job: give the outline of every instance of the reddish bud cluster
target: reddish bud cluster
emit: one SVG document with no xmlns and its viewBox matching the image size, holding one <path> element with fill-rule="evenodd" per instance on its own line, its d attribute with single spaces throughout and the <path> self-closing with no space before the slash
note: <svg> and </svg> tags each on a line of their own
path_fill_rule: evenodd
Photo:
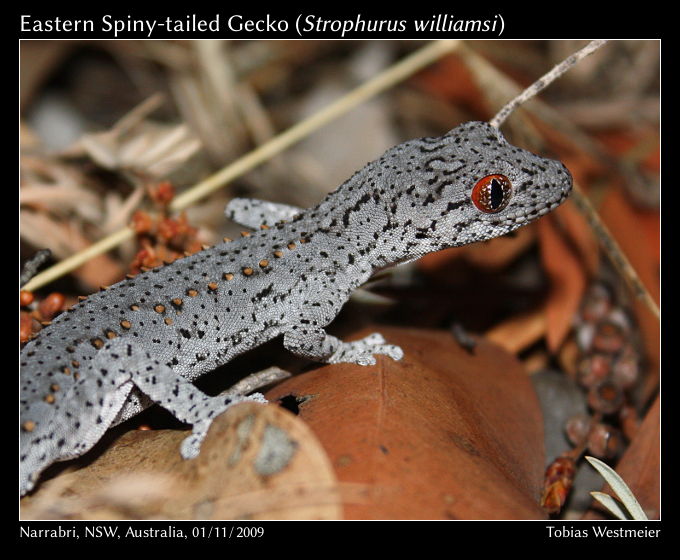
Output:
<svg viewBox="0 0 680 560">
<path fill-rule="evenodd" d="M 152 268 L 166 264 L 188 254 L 193 254 L 201 249 L 201 245 L 196 238 L 198 230 L 189 224 L 185 214 L 175 217 L 167 216 L 168 205 L 174 196 L 174 189 L 168 181 L 149 188 L 149 195 L 156 204 L 161 207 L 161 215 L 155 217 L 144 211 L 137 211 L 132 218 L 132 227 L 139 237 L 142 248 L 137 253 L 130 266 L 130 270 L 134 275 L 144 268 Z"/>
<path fill-rule="evenodd" d="M 66 308 L 66 299 L 63 294 L 56 292 L 51 293 L 40 301 L 36 302 L 36 295 L 23 289 L 20 293 L 20 305 L 22 308 L 20 312 L 20 342 L 23 343 L 31 339 L 42 328 L 42 324 L 50 321 Z"/>
<path fill-rule="evenodd" d="M 576 466 L 573 458 L 565 456 L 561 456 L 556 459 L 547 467 L 544 479 L 544 487 L 540 503 L 542 508 L 549 513 L 558 513 L 562 508 L 567 498 L 572 487 L 576 471 Z"/>
</svg>

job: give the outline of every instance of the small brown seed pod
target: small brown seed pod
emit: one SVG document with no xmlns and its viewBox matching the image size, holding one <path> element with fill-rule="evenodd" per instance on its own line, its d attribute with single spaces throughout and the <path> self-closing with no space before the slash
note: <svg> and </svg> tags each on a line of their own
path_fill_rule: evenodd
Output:
<svg viewBox="0 0 680 560">
<path fill-rule="evenodd" d="M 588 405 L 594 410 L 606 414 L 610 414 L 618 410 L 622 405 L 624 401 L 624 397 L 622 389 L 611 381 L 607 381 L 599 385 L 591 387 L 588 394 Z"/>
<path fill-rule="evenodd" d="M 577 378 L 579 383 L 583 386 L 588 388 L 602 383 L 607 379 L 611 372 L 612 366 L 612 359 L 608 354 L 596 353 L 584 357 L 579 362 L 577 370 Z"/>
<path fill-rule="evenodd" d="M 565 426 L 565 431 L 570 442 L 576 447 L 580 445 L 585 441 L 591 426 L 591 419 L 585 415 L 575 415 L 568 419 Z"/>
<path fill-rule="evenodd" d="M 610 459 L 616 456 L 621 448 L 621 439 L 620 432 L 613 427 L 602 423 L 598 423 L 591 429 L 587 439 L 587 446 L 590 452 L 595 456 L 602 459 Z"/>
</svg>

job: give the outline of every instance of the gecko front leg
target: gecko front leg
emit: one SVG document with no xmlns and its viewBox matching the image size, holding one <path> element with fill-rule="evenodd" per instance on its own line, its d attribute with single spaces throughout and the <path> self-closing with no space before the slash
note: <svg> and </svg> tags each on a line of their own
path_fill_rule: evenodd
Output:
<svg viewBox="0 0 680 560">
<path fill-rule="evenodd" d="M 291 319 L 283 338 L 283 346 L 296 355 L 315 361 L 327 363 L 355 363 L 361 365 L 372 365 L 376 363 L 374 355 L 381 354 L 386 355 L 395 360 L 400 360 L 403 356 L 403 349 L 391 344 L 387 344 L 383 336 L 378 333 L 373 333 L 359 341 L 345 342 L 327 333 L 321 326 L 330 323 L 338 314 L 354 288 L 346 275 L 336 274 L 330 282 L 323 274 L 306 278 L 306 296 L 299 307 L 300 311 L 296 317 Z"/>
<path fill-rule="evenodd" d="M 328 363 L 355 363 L 361 365 L 374 365 L 376 361 L 374 355 L 379 354 L 384 354 L 395 360 L 399 360 L 404 356 L 401 348 L 395 345 L 387 344 L 383 336 L 378 333 L 374 333 L 360 340 L 351 342 L 344 342 L 337 338 L 326 333 L 323 329 L 318 327 L 295 326 L 284 334 L 283 343 L 285 348 L 297 355 L 316 361 Z"/>
<path fill-rule="evenodd" d="M 238 396 L 234 395 L 213 397 L 204 394 L 189 381 L 155 358 L 150 352 L 128 340 L 118 339 L 99 350 L 110 363 L 114 363 L 119 370 L 127 372 L 133 385 L 137 387 L 141 393 L 173 414 L 180 421 L 192 425 L 192 434 L 183 441 L 180 451 L 185 460 L 198 455 L 201 443 L 205 437 L 213 420 L 229 407 L 242 401 L 267 402 L 262 395 L 258 393 L 248 396 Z"/>
</svg>

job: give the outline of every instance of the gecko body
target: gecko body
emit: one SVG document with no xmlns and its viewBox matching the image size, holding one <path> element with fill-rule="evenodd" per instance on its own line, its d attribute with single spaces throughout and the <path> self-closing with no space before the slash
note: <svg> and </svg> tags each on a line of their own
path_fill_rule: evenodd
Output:
<svg viewBox="0 0 680 560">
<path fill-rule="evenodd" d="M 210 397 L 198 391 L 190 381 L 254 347 L 281 335 L 285 349 L 316 362 L 373 364 L 377 353 L 399 360 L 404 353 L 376 333 L 358 341 L 345 343 L 324 331 L 353 291 L 377 270 L 450 247 L 490 239 L 509 232 L 553 210 L 568 196 L 572 182 L 568 170 L 559 162 L 543 158 L 507 143 L 499 131 L 485 122 L 469 122 L 440 137 L 411 140 L 394 147 L 356 173 L 314 208 L 306 209 L 236 198 L 228 207 L 228 216 L 245 225 L 264 228 L 115 284 L 62 313 L 21 350 L 20 493 L 31 491 L 43 470 L 52 463 L 80 456 L 92 447 L 108 429 L 156 402 L 193 427 L 180 450 L 185 458 L 195 457 L 212 420 L 229 406 L 242 400 L 263 400 L 260 394 L 248 397 Z"/>
</svg>

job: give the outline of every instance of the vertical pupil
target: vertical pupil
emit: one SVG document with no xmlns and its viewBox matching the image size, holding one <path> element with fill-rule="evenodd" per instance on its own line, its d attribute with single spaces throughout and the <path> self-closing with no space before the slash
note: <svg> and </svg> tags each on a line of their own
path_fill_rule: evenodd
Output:
<svg viewBox="0 0 680 560">
<path fill-rule="evenodd" d="M 491 180 L 490 189 L 490 205 L 492 209 L 496 209 L 502 204 L 504 195 L 503 189 L 500 182 L 495 178 Z"/>
</svg>

